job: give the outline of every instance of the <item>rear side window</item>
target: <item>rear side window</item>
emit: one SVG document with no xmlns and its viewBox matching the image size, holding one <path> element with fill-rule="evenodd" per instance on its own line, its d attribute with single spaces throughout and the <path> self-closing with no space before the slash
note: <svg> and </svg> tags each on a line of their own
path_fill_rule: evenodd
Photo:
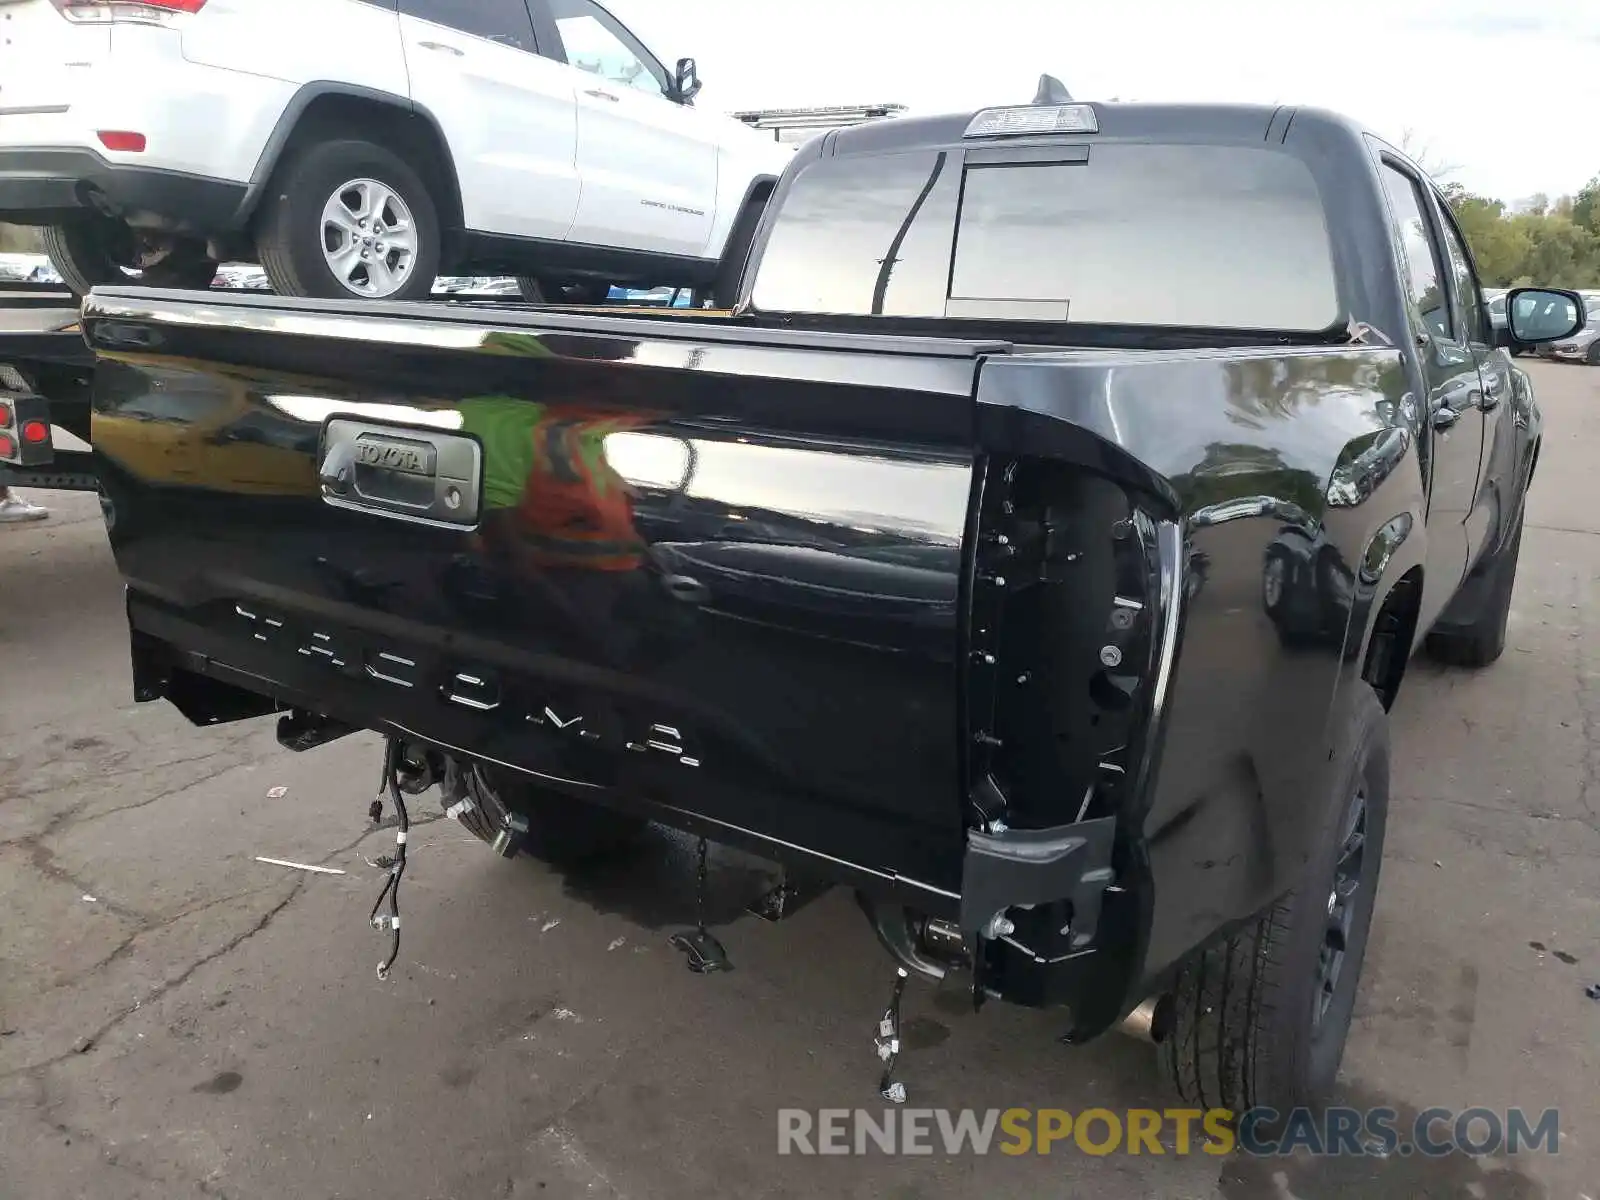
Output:
<svg viewBox="0 0 1600 1200">
<path fill-rule="evenodd" d="M 858 158 L 825 159 L 807 168 L 791 187 L 758 268 L 752 300 L 758 309 L 805 313 L 938 317 L 944 314 L 960 180 L 959 162 L 950 154 L 912 153 Z"/>
<path fill-rule="evenodd" d="M 1461 340 L 1466 342 L 1483 340 L 1483 312 L 1471 262 L 1470 251 L 1452 221 L 1441 212 L 1441 225 L 1447 249 L 1450 269 L 1462 325 Z"/>
<path fill-rule="evenodd" d="M 1420 182 L 1386 161 L 1381 167 L 1381 178 L 1389 201 L 1396 239 L 1405 266 L 1409 297 L 1429 330 L 1442 339 L 1454 338 L 1444 283 L 1445 269 L 1430 232 Z"/>
<path fill-rule="evenodd" d="M 403 13 L 466 33 L 529 52 L 536 49 L 531 19 L 524 0 L 429 0 L 401 0 L 400 9 Z"/>
<path fill-rule="evenodd" d="M 799 175 L 778 218 L 756 282 L 754 305 L 770 311 L 1061 321 L 1081 323 L 1238 329 L 1323 330 L 1340 318 L 1335 269 L 1320 196 L 1308 167 L 1290 155 L 1247 147 L 1134 145 L 1092 144 L 1080 161 L 962 165 L 957 154 L 941 165 L 930 155 L 824 160 Z M 871 306 L 885 261 L 892 265 L 880 310 Z"/>
</svg>

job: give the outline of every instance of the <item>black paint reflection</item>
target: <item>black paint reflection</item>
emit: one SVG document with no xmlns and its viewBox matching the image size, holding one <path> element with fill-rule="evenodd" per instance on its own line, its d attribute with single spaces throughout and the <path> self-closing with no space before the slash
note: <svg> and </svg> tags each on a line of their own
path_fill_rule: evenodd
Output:
<svg viewBox="0 0 1600 1200">
<path fill-rule="evenodd" d="M 109 467 L 114 547 L 125 574 L 224 637 L 237 622 L 236 604 L 280 622 L 289 653 L 246 642 L 227 645 L 225 661 L 338 703 L 342 697 L 454 744 L 574 785 L 624 790 L 926 882 L 955 887 L 959 856 L 960 813 L 957 726 L 958 595 L 972 451 L 915 432 L 933 416 L 928 395 L 811 383 L 812 407 L 836 428 L 803 434 L 731 415 L 754 384 L 648 369 L 625 372 L 546 352 L 521 337 L 494 354 L 429 365 L 426 391 L 401 387 L 389 364 L 378 387 L 296 369 L 106 363 L 95 447 Z M 321 424 L 333 415 L 455 431 L 483 445 L 482 521 L 459 532 L 327 507 L 319 497 L 316 452 Z M 174 389 L 187 397 L 165 443 L 153 451 L 129 414 Z M 656 723 L 677 730 L 683 753 L 645 756 L 628 751 Z M 505 389 L 496 359 L 516 353 L 518 386 Z M 895 423 L 910 433 L 890 445 L 877 432 Z"/>
</svg>

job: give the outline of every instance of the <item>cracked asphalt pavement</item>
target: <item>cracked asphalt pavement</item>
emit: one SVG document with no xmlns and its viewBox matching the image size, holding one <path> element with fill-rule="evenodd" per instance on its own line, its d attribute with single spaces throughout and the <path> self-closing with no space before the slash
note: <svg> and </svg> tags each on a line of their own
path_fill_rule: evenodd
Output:
<svg viewBox="0 0 1600 1200">
<path fill-rule="evenodd" d="M 93 497 L 45 495 L 53 521 L 0 531 L 0 1190 L 2 1200 L 244 1198 L 811 1197 L 1057 1196 L 1321 1199 L 1334 1196 L 1581 1200 L 1600 1196 L 1600 1006 L 1583 989 L 1600 980 L 1600 611 L 1592 606 L 1600 552 L 1600 370 L 1533 364 L 1549 432 L 1525 536 L 1506 657 L 1480 674 L 1415 662 L 1394 718 L 1395 788 L 1379 913 L 1341 1088 L 1355 1105 L 1559 1108 L 1561 1152 L 1496 1159 L 1347 1158 L 1279 1163 L 1207 1156 L 802 1158 L 777 1155 L 777 1108 L 879 1107 L 870 1030 L 887 995 L 891 970 L 846 894 L 832 893 L 776 927 L 737 913 L 761 886 L 761 868 L 730 854 L 713 859 L 713 913 L 737 970 L 693 977 L 666 938 L 692 916 L 693 867 L 681 840 L 660 835 L 637 856 L 578 876 L 495 857 L 421 798 L 404 887 L 405 940 L 391 981 L 374 978 L 386 942 L 365 923 L 382 877 L 366 862 L 394 845 L 366 822 L 379 768 L 377 739 L 361 735 L 300 756 L 277 748 L 270 721 L 194 730 L 168 706 L 132 704 L 120 590 Z M 908 994 L 904 1075 L 917 1105 L 1119 1107 L 1166 1103 L 1165 1085 L 1147 1048 L 1117 1037 L 1072 1052 L 1054 1044 L 1059 1017 L 990 1005 L 978 1017 L 916 986 Z M 254 861 L 257 855 L 328 866 L 346 874 L 310 874 Z"/>
</svg>

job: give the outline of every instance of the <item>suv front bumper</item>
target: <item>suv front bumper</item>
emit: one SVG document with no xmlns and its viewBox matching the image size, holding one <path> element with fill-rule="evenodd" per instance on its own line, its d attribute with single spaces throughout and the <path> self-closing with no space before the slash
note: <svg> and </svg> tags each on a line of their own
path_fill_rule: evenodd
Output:
<svg viewBox="0 0 1600 1200">
<path fill-rule="evenodd" d="M 49 225 L 75 212 L 97 211 L 178 232 L 209 235 L 229 232 L 235 227 L 247 190 L 244 184 L 167 170 L 112 164 L 92 150 L 80 148 L 0 148 L 0 219 L 16 224 Z"/>
</svg>

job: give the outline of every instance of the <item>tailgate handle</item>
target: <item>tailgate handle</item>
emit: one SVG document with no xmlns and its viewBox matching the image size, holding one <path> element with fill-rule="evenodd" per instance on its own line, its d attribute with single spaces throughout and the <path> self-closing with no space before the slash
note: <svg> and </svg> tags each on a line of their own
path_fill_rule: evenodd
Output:
<svg viewBox="0 0 1600 1200">
<path fill-rule="evenodd" d="M 319 457 L 319 484 L 323 500 L 332 506 L 435 527 L 473 529 L 479 522 L 483 449 L 474 438 L 435 430 L 334 417 L 324 426 Z"/>
</svg>

